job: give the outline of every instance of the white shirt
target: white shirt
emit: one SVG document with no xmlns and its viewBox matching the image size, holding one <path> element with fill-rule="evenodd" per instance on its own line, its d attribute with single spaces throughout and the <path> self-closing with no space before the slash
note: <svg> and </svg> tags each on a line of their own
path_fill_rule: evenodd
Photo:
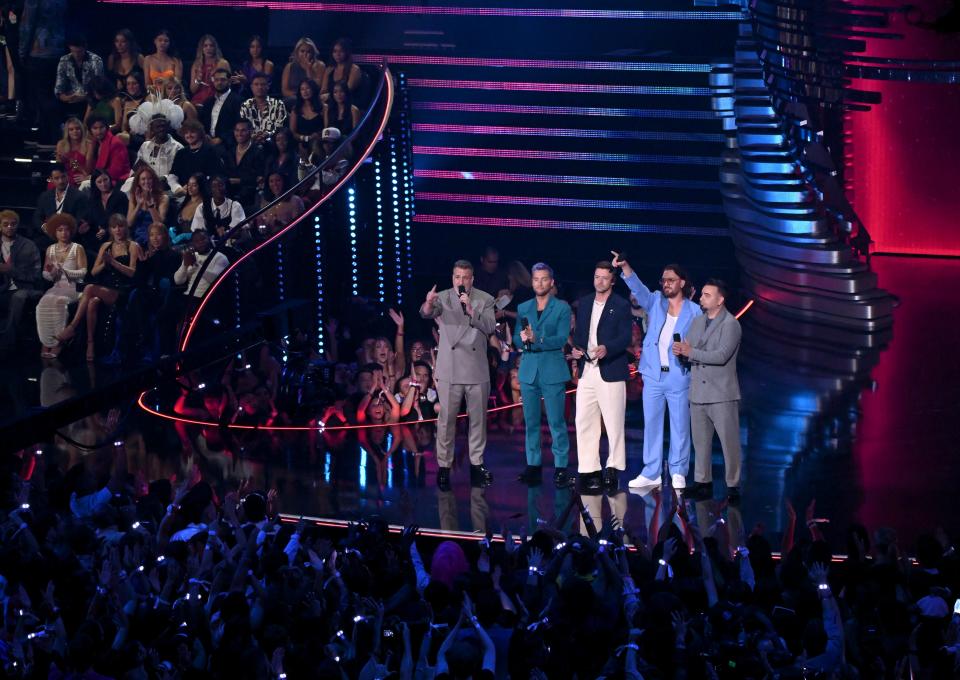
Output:
<svg viewBox="0 0 960 680">
<path fill-rule="evenodd" d="M 218 137 L 217 130 L 217 125 L 219 114 L 226 99 L 230 93 L 229 89 L 221 95 L 217 95 L 213 101 L 211 111 L 211 120 L 209 133 L 211 137 Z"/>
<path fill-rule="evenodd" d="M 213 199 L 211 197 L 211 212 L 215 213 L 219 209 L 221 216 L 230 215 L 230 228 L 234 227 L 245 219 L 245 214 L 242 205 L 238 202 L 226 197 L 225 202 L 218 206 L 213 203 Z M 206 229 L 205 219 L 202 206 L 195 211 L 191 226 L 191 231 L 202 231 Z"/>
<path fill-rule="evenodd" d="M 672 353 L 672 347 L 674 330 L 678 321 L 678 317 L 667 314 L 665 322 L 661 330 L 658 340 L 658 345 L 661 367 L 670 366 L 670 357 Z"/>
<path fill-rule="evenodd" d="M 13 241 L 12 240 L 8 241 L 5 237 L 0 237 L 2 241 L 2 262 L 10 262 L 11 258 L 12 245 Z M 8 285 L 7 290 L 16 290 L 17 288 L 13 280 L 12 275 L 8 277 Z"/>
<path fill-rule="evenodd" d="M 217 252 L 214 256 L 213 260 L 204 272 L 201 280 L 197 286 L 194 296 L 200 298 L 206 293 L 210 286 L 229 265 L 229 260 L 223 253 Z M 177 285 L 188 284 L 185 294 L 189 294 L 199 270 L 212 251 L 205 254 L 195 254 L 196 261 L 195 265 L 187 266 L 182 262 L 180 267 L 174 274 L 174 280 Z"/>
<path fill-rule="evenodd" d="M 599 301 L 595 299 L 593 303 L 593 307 L 590 319 L 590 326 L 588 335 L 587 352 L 592 359 L 599 344 L 597 337 L 598 326 L 607 300 Z M 585 375 L 590 372 L 598 369 L 598 362 L 595 360 L 588 360 L 584 363 L 583 374 Z"/>
<path fill-rule="evenodd" d="M 184 146 L 168 135 L 166 142 L 159 144 L 153 141 L 147 141 L 142 144 L 138 152 L 137 159 L 149 165 L 162 180 L 171 172 L 175 155 Z M 171 185 L 171 190 L 179 189 L 179 184 L 175 187 Z"/>
</svg>

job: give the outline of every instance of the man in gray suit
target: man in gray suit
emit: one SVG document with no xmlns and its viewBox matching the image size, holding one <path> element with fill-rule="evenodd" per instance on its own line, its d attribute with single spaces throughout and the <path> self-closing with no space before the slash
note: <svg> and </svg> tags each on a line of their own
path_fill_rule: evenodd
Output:
<svg viewBox="0 0 960 680">
<path fill-rule="evenodd" d="M 439 327 L 439 346 L 434 375 L 436 381 L 440 407 L 437 429 L 438 488 L 445 490 L 450 488 L 450 470 L 453 462 L 457 415 L 462 401 L 466 399 L 469 422 L 469 456 L 471 464 L 471 484 L 483 487 L 492 483 L 492 473 L 482 464 L 486 440 L 487 403 L 490 390 L 490 376 L 487 358 L 488 339 L 496 327 L 494 297 L 473 287 L 474 271 L 470 261 L 458 260 L 453 265 L 452 288 L 437 292 L 435 285 L 428 293 L 419 313 L 423 318 L 436 320 Z"/>
<path fill-rule="evenodd" d="M 691 380 L 689 390 L 691 422 L 691 435 L 695 452 L 695 485 L 689 495 L 702 498 L 712 496 L 712 446 L 714 430 L 719 435 L 725 463 L 725 474 L 729 501 L 734 503 L 740 500 L 741 448 L 739 426 L 739 406 L 740 394 L 736 366 L 741 337 L 740 322 L 725 308 L 726 287 L 722 281 L 711 279 L 703 285 L 700 304 L 704 314 L 693 319 L 685 341 L 673 343 L 674 355 L 686 357 L 691 366 Z"/>
</svg>

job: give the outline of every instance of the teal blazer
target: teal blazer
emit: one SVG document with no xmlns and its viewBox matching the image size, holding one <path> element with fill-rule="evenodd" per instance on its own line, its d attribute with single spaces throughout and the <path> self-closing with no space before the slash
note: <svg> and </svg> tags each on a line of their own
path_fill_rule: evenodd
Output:
<svg viewBox="0 0 960 680">
<path fill-rule="evenodd" d="M 570 380 L 570 370 L 563 354 L 563 348 L 570 334 L 571 308 L 566 302 L 551 296 L 539 319 L 535 298 L 522 303 L 517 307 L 517 320 L 514 330 L 514 346 L 523 351 L 519 367 L 518 376 L 520 382 L 530 384 L 538 383 L 545 384 L 565 383 Z M 521 326 L 520 319 L 526 317 L 536 337 L 529 350 L 524 350 L 524 344 L 520 336 Z"/>
</svg>

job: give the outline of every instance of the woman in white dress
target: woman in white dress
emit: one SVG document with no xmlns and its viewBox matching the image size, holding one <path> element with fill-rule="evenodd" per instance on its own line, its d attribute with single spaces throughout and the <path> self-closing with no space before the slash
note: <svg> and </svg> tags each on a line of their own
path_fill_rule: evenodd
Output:
<svg viewBox="0 0 960 680">
<path fill-rule="evenodd" d="M 56 336 L 67 326 L 67 306 L 78 299 L 77 283 L 82 281 L 87 272 L 87 260 L 84 248 L 71 240 L 77 227 L 75 217 L 66 213 L 60 213 L 51 217 L 46 223 L 47 233 L 55 238 L 55 242 L 46 251 L 45 264 L 42 274 L 45 279 L 52 282 L 53 286 L 45 293 L 39 302 L 36 311 L 38 335 L 42 345 L 41 356 L 45 358 L 55 358 L 60 350 L 60 343 Z"/>
</svg>

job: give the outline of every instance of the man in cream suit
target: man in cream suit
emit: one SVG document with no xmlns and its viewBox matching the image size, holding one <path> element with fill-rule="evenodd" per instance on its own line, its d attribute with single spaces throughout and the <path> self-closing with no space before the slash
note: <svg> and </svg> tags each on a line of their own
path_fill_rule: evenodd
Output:
<svg viewBox="0 0 960 680">
<path fill-rule="evenodd" d="M 693 319 L 685 341 L 673 343 L 673 355 L 687 357 L 691 366 L 691 377 L 689 391 L 692 439 L 695 452 L 695 488 L 691 490 L 694 497 L 710 497 L 712 493 L 712 443 L 715 430 L 719 436 L 724 458 L 728 498 L 732 503 L 740 500 L 741 449 L 739 425 L 739 406 L 740 394 L 736 366 L 741 337 L 740 322 L 725 308 L 726 287 L 722 281 L 711 279 L 702 288 L 700 304 L 704 314 Z"/>
<path fill-rule="evenodd" d="M 420 311 L 421 317 L 436 320 L 439 327 L 439 344 L 435 372 L 440 408 L 437 427 L 438 486 L 443 490 L 450 489 L 450 470 L 453 462 L 457 415 L 462 401 L 466 399 L 469 422 L 469 454 L 471 465 L 471 484 L 483 487 L 492 483 L 492 473 L 482 464 L 486 440 L 487 403 L 490 390 L 490 376 L 487 358 L 488 337 L 496 329 L 494 297 L 473 287 L 474 270 L 470 261 L 458 260 L 453 265 L 452 288 L 437 292 L 435 285 L 428 293 Z"/>
</svg>

